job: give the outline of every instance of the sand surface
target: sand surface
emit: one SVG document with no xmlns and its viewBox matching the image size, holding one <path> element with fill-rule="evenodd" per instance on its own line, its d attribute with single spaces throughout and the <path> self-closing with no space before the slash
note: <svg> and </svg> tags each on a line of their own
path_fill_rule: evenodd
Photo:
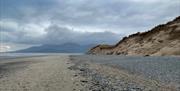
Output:
<svg viewBox="0 0 180 91">
<path fill-rule="evenodd" d="M 20 58 L 7 60 L 2 62 L 0 62 L 0 87 L 0 91 L 80 91 L 78 90 L 82 88 L 81 87 L 78 83 L 79 78 L 75 78 L 73 77 L 74 73 L 75 72 L 67 68 L 73 64 L 69 64 L 68 59 L 69 59 L 68 56 L 62 55 L 64 56 L 52 56 L 36 57 Z"/>
<path fill-rule="evenodd" d="M 47 56 L 47 55 L 42 56 L 10 58 L 0 59 L 0 91 L 180 91 L 180 86 L 179 81 L 180 83 L 179 72 L 180 74 L 179 63 L 180 65 L 179 57 L 147 57 L 113 56 L 107 56 L 77 55 L 70 56 L 68 55 L 56 54 L 58 55 L 51 55 Z"/>
</svg>

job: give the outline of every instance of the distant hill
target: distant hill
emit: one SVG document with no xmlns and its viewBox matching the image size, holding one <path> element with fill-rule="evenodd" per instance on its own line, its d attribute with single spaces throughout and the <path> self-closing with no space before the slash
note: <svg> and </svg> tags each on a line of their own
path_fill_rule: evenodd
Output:
<svg viewBox="0 0 180 91">
<path fill-rule="evenodd" d="M 180 16 L 179 16 L 175 19 L 165 24 L 159 25 L 155 27 L 149 31 L 140 33 L 133 34 L 123 38 L 120 42 L 114 45 L 98 45 L 92 48 L 88 53 L 91 54 L 97 54 L 116 55 L 148 55 L 156 56 L 175 55 L 180 55 Z"/>
<path fill-rule="evenodd" d="M 91 44 L 93 45 L 81 45 L 74 43 L 64 43 L 66 44 L 56 45 L 44 45 L 31 47 L 29 48 L 16 51 L 14 52 L 21 53 L 84 53 L 88 51 L 86 50 L 88 50 L 95 45 Z"/>
</svg>

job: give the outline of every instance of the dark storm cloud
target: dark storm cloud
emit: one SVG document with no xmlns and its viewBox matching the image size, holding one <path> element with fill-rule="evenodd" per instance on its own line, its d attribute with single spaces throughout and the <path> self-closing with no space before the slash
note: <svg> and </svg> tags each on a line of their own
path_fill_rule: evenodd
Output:
<svg viewBox="0 0 180 91">
<path fill-rule="evenodd" d="M 66 27 L 61 27 L 56 25 L 52 25 L 45 29 L 45 33 L 40 36 L 32 36 L 27 34 L 30 34 L 26 31 L 22 32 L 23 31 L 1 31 L 2 36 L 1 41 L 4 42 L 10 42 L 26 44 L 56 44 L 71 43 L 86 44 L 97 44 L 101 43 L 108 44 L 106 43 L 111 44 L 116 43 L 122 36 L 123 35 L 113 33 L 111 32 L 106 32 L 108 31 L 102 32 L 81 32 L 75 31 Z"/>
<path fill-rule="evenodd" d="M 45 36 L 44 35 L 44 39 L 47 39 L 45 40 L 44 40 L 44 44 L 48 43 L 53 44 L 59 44 L 69 42 L 73 42 L 81 44 L 94 44 L 105 43 L 109 43 L 111 44 L 117 42 L 122 36 L 123 35 L 113 33 L 111 32 L 106 32 L 108 31 L 102 32 L 80 32 L 69 29 L 65 27 L 61 27 L 56 25 L 53 25 L 49 27 L 46 30 L 47 32 Z"/>
</svg>

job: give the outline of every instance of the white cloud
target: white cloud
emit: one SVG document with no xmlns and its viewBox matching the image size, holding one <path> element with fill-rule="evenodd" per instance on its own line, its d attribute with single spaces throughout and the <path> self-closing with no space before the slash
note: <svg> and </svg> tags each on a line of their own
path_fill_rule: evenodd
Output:
<svg viewBox="0 0 180 91">
<path fill-rule="evenodd" d="M 5 52 L 9 51 L 11 47 L 7 45 L 2 45 L 1 43 L 0 48 L 0 52 Z"/>
<path fill-rule="evenodd" d="M 38 37 L 43 35 L 47 32 L 44 31 L 44 29 L 49 26 L 45 26 L 41 25 L 43 26 L 37 24 L 29 23 L 31 24 L 26 24 L 20 28 L 23 29 L 20 31 L 23 31 L 28 32 L 26 34 L 31 37 Z"/>
<path fill-rule="evenodd" d="M 21 44 L 19 43 L 24 44 L 32 45 L 36 44 L 40 44 L 42 43 L 42 39 L 45 34 L 46 34 L 45 29 L 46 28 L 51 24 L 49 22 L 45 22 L 41 23 L 40 22 L 36 23 L 26 22 L 28 23 L 20 23 L 16 21 L 12 20 L 1 20 L 0 23 L 1 24 L 0 29 L 1 29 L 0 34 L 1 38 L 0 36 L 0 42 L 2 43 L 6 43 Z M 17 49 L 16 47 L 15 49 Z"/>
<path fill-rule="evenodd" d="M 13 32 L 14 30 L 18 30 L 19 25 L 18 24 L 17 22 L 9 20 L 1 20 L 0 23 L 0 31 Z"/>
</svg>

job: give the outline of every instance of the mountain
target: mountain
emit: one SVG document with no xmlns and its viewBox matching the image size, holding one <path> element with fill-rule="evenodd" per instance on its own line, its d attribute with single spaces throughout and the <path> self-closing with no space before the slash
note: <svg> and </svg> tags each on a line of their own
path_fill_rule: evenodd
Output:
<svg viewBox="0 0 180 91">
<path fill-rule="evenodd" d="M 84 53 L 88 51 L 86 50 L 88 50 L 95 45 L 91 44 L 93 45 L 81 45 L 74 43 L 64 43 L 66 44 L 56 45 L 46 45 L 36 46 L 21 50 L 19 50 L 14 52 L 21 53 Z"/>
<path fill-rule="evenodd" d="M 178 17 L 171 21 L 165 24 L 162 24 L 155 27 L 149 31 L 140 33 L 139 32 L 135 34 L 129 35 L 128 37 L 124 37 L 120 42 L 114 45 L 98 45 L 94 47 L 87 52 L 90 54 L 97 54 L 116 55 L 136 55 L 153 56 L 157 56 L 176 55 L 180 55 L 180 16 L 178 16 Z"/>
</svg>

